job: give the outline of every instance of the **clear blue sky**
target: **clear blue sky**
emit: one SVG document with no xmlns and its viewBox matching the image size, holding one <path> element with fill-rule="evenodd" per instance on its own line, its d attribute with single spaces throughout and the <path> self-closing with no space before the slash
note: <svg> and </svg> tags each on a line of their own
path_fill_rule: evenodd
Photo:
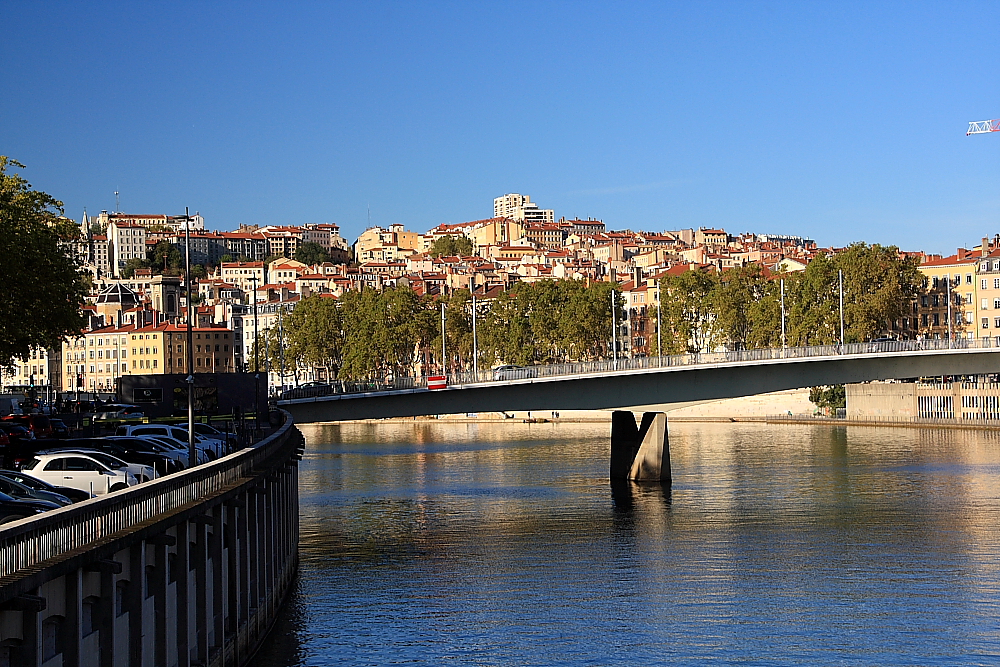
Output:
<svg viewBox="0 0 1000 667">
<path fill-rule="evenodd" d="M 945 253 L 1000 232 L 1000 133 L 965 137 L 967 121 L 1000 117 L 1000 5 L 993 3 L 698 2 L 652 3 L 188 3 L 0 2 L 0 152 L 25 162 L 31 183 L 65 201 L 69 216 L 113 208 L 116 188 L 126 213 L 178 213 L 185 205 L 204 214 L 210 228 L 230 229 L 241 223 L 337 222 L 351 240 L 366 227 L 369 203 L 372 224 L 402 223 L 421 232 L 437 224 L 491 217 L 494 196 L 522 192 L 560 216 L 601 218 L 611 227 L 654 230 L 704 226 L 809 236 L 826 245 L 862 240 Z"/>
</svg>

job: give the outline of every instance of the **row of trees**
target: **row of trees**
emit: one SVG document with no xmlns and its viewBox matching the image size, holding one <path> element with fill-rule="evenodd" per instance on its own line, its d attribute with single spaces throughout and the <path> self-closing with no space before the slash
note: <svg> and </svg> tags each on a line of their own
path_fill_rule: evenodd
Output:
<svg viewBox="0 0 1000 667">
<path fill-rule="evenodd" d="M 789 345 L 832 344 L 840 340 L 840 279 L 843 274 L 845 334 L 846 342 L 867 340 L 891 330 L 894 322 L 907 314 L 922 282 L 915 260 L 901 258 L 896 248 L 856 243 L 832 259 L 819 254 L 801 273 L 770 274 L 754 263 L 719 273 L 695 270 L 663 279 L 662 335 L 664 355 L 712 349 L 748 349 L 781 346 L 782 280 L 786 317 L 786 340 Z M 429 369 L 467 370 L 473 368 L 473 301 L 469 290 L 458 290 L 446 297 L 422 298 L 406 286 L 377 291 L 347 292 L 338 300 L 315 295 L 301 301 L 284 319 L 281 328 L 273 328 L 262 336 L 260 352 L 271 368 L 284 368 L 290 373 L 300 366 L 321 366 L 343 379 L 366 379 L 410 375 L 419 363 Z M 488 304 L 475 304 L 479 368 L 485 369 L 497 364 L 525 365 L 599 359 L 610 355 L 612 293 L 617 301 L 618 318 L 624 317 L 618 285 L 567 280 L 547 280 L 515 285 Z M 441 314 L 444 307 L 447 359 L 442 365 Z M 646 316 L 655 323 L 656 313 L 647 311 Z"/>
<path fill-rule="evenodd" d="M 749 349 L 781 346 L 781 286 L 783 280 L 787 345 L 794 346 L 833 344 L 840 341 L 840 284 L 843 277 L 845 342 L 860 342 L 891 332 L 902 318 L 911 314 L 911 304 L 918 294 L 923 281 L 916 259 L 901 257 L 897 248 L 855 243 L 831 259 L 820 253 L 803 271 L 773 275 L 755 263 L 721 272 L 689 271 L 663 280 L 662 327 L 663 353 L 668 354 L 724 347 L 728 349 Z"/>
<path fill-rule="evenodd" d="M 479 366 L 484 369 L 498 363 L 528 364 L 599 358 L 607 354 L 611 317 L 611 295 L 618 289 L 610 283 L 585 284 L 579 281 L 560 280 L 518 284 L 489 304 L 476 303 L 475 340 L 473 334 L 473 300 L 469 290 L 458 290 L 446 297 L 424 298 L 404 286 L 382 290 L 348 291 L 338 301 L 318 294 L 304 299 L 284 318 L 280 327 L 274 327 L 261 334 L 258 354 L 272 369 L 281 368 L 293 373 L 298 365 L 324 367 L 344 379 L 371 379 L 410 375 L 418 363 L 429 369 L 441 369 L 445 364 L 449 372 L 472 368 L 475 348 L 478 342 Z M 444 308 L 447 363 L 442 363 L 441 314 Z"/>
</svg>

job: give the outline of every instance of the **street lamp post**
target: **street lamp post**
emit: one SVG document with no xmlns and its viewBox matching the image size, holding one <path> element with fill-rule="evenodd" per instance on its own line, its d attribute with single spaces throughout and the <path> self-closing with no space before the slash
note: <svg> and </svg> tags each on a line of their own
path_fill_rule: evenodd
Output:
<svg viewBox="0 0 1000 667">
<path fill-rule="evenodd" d="M 185 207 L 185 262 L 187 305 L 187 366 L 188 374 L 186 380 L 188 387 L 188 404 L 187 408 L 188 416 L 188 449 L 189 467 L 197 466 L 197 452 L 195 446 L 193 423 L 194 423 L 194 363 L 193 340 L 194 307 L 192 301 L 192 281 L 190 259 L 190 220 L 188 207 Z"/>
<path fill-rule="evenodd" d="M 840 342 L 842 347 L 845 343 L 845 337 L 844 330 L 845 332 L 844 319 L 844 301 L 843 278 L 843 271 L 838 269 L 839 289 L 839 300 L 840 322 Z"/>
<path fill-rule="evenodd" d="M 948 330 L 949 348 L 952 347 L 953 332 L 952 319 L 953 315 L 952 310 L 951 281 L 950 275 L 945 275 L 946 285 L 946 292 L 948 304 L 947 305 L 947 318 Z"/>
<path fill-rule="evenodd" d="M 658 284 L 656 292 L 657 298 L 657 346 L 658 358 L 657 365 L 661 365 L 662 359 L 662 295 L 661 286 Z"/>
<path fill-rule="evenodd" d="M 259 279 L 255 275 L 251 275 L 249 280 L 253 282 L 252 302 L 253 306 L 254 337 L 253 346 L 254 362 L 255 396 L 255 430 L 259 430 L 260 397 L 259 386 L 259 350 L 258 327 L 257 290 L 257 284 Z"/>
<path fill-rule="evenodd" d="M 472 296 L 472 323 L 473 345 L 473 373 L 474 381 L 478 381 L 478 353 L 477 330 L 477 307 L 475 293 Z"/>
<path fill-rule="evenodd" d="M 447 377 L 447 359 L 446 336 L 446 306 L 443 301 L 441 304 L 441 326 L 442 348 L 442 374 Z"/>
<path fill-rule="evenodd" d="M 786 325 L 785 300 L 784 279 L 780 279 L 781 305 L 781 330 L 782 348 L 786 348 Z"/>
<path fill-rule="evenodd" d="M 612 335 L 613 369 L 617 371 L 617 358 L 618 348 L 617 339 L 618 335 L 617 328 L 616 299 L 616 294 L 613 288 L 611 294 Z"/>
</svg>

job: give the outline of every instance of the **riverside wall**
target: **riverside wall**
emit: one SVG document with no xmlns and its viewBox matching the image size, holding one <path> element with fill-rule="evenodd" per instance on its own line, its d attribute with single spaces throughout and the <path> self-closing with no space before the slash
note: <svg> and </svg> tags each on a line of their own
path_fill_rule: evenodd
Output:
<svg viewBox="0 0 1000 667">
<path fill-rule="evenodd" d="M 34 667 L 174 667 L 247 665 L 267 634 L 292 583 L 297 567 L 298 519 L 297 466 L 304 440 L 285 412 L 283 425 L 256 445 L 207 464 L 145 484 L 6 525 L 0 529 L 0 666 Z"/>
</svg>

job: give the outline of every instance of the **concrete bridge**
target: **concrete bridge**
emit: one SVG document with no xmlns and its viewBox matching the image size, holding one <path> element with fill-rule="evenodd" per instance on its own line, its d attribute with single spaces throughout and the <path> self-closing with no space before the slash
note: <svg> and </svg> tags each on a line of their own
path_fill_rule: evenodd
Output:
<svg viewBox="0 0 1000 667">
<path fill-rule="evenodd" d="M 438 390 L 403 384 L 378 391 L 365 391 L 279 401 L 279 405 L 293 415 L 296 423 L 481 412 L 640 408 L 644 406 L 682 405 L 812 386 L 854 383 L 876 380 L 1000 373 L 1000 348 L 991 344 L 992 339 L 973 340 L 898 341 L 671 356 L 531 367 L 502 373 L 512 379 L 496 380 L 492 373 L 449 376 L 449 387 Z"/>
</svg>

